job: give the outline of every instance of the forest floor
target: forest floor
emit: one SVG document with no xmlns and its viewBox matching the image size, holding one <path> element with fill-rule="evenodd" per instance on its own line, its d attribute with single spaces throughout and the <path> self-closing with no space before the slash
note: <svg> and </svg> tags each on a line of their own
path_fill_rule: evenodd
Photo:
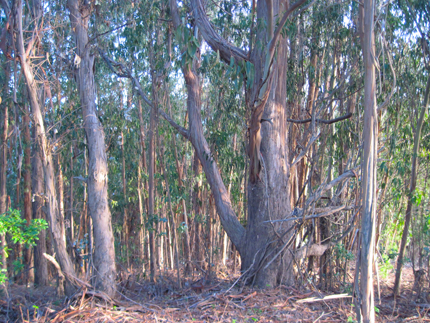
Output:
<svg viewBox="0 0 430 323">
<path fill-rule="evenodd" d="M 355 312 L 351 296 L 335 290 L 333 292 L 321 291 L 309 284 L 294 288 L 283 286 L 274 289 L 260 290 L 246 286 L 233 285 L 239 276 L 221 274 L 209 281 L 194 279 L 187 280 L 182 288 L 171 288 L 176 285 L 173 273 L 161 276 L 155 284 L 144 281 L 133 275 L 124 276 L 118 286 L 119 296 L 114 300 L 109 299 L 106 295 L 82 288 L 71 298 L 57 298 L 55 283 L 50 287 L 38 288 L 27 288 L 22 285 L 11 284 L 0 295 L 0 322 L 217 322 L 355 322 Z M 395 300 L 393 296 L 394 273 L 389 273 L 385 279 L 380 278 L 380 301 L 378 297 L 377 286 L 375 283 L 377 322 L 430 322 L 430 301 L 419 297 L 415 290 L 413 269 L 406 265 L 403 272 L 402 295 Z M 352 270 L 348 275 L 351 280 L 353 275 Z"/>
</svg>

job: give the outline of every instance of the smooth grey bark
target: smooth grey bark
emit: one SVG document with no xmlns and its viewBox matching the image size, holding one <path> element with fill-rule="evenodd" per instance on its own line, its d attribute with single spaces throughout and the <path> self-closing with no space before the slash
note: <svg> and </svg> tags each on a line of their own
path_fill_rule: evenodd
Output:
<svg viewBox="0 0 430 323">
<path fill-rule="evenodd" d="M 374 20 L 375 5 L 374 0 L 364 0 L 364 7 L 360 7 L 360 26 L 363 57 L 365 69 L 364 114 L 363 145 L 362 168 L 362 189 L 361 196 L 363 205 L 361 211 L 361 243 L 359 268 L 355 270 L 360 272 L 360 294 L 358 295 L 358 303 L 360 310 L 357 307 L 357 317 L 359 321 L 367 322 L 375 322 L 373 278 L 373 273 L 375 242 L 375 226 L 377 202 L 377 196 L 376 192 L 377 186 L 377 154 L 378 126 L 376 96 L 375 65 Z"/>
<path fill-rule="evenodd" d="M 93 258 L 95 268 L 93 284 L 96 288 L 105 292 L 112 297 L 116 291 L 115 278 L 116 274 L 114 240 L 108 198 L 108 170 L 104 132 L 100 121 L 97 116 L 96 97 L 96 90 L 94 76 L 94 56 L 91 52 L 88 35 L 89 20 L 91 15 L 91 8 L 85 1 L 73 0 L 68 0 L 67 4 L 70 14 L 71 27 L 74 32 L 76 44 L 75 68 L 78 90 L 81 104 L 85 130 L 88 142 L 89 163 L 88 186 L 88 204 L 90 215 L 93 221 L 94 235 L 94 254 Z"/>
</svg>

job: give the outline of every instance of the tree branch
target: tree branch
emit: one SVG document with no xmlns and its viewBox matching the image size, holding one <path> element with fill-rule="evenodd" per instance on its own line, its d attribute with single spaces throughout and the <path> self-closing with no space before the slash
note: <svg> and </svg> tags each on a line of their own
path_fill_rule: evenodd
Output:
<svg viewBox="0 0 430 323">
<path fill-rule="evenodd" d="M 91 38 L 88 42 L 88 44 L 92 43 L 92 42 L 101 36 L 111 33 L 117 30 L 127 26 L 131 25 L 131 23 L 126 23 L 124 24 L 116 27 L 112 29 L 102 33 L 98 34 Z"/>
<path fill-rule="evenodd" d="M 396 90 L 396 74 L 392 64 L 392 60 L 390 54 L 387 49 L 387 55 L 389 63 L 389 65 L 393 75 L 393 82 L 392 89 L 389 95 L 386 99 L 377 109 L 378 112 L 386 108 L 391 98 L 392 97 Z M 386 47 L 386 43 L 384 40 L 384 44 Z"/>
<path fill-rule="evenodd" d="M 248 56 L 246 52 L 241 49 L 236 47 L 220 36 L 214 29 L 209 21 L 201 3 L 201 0 L 191 0 L 192 11 L 195 21 L 201 32 L 205 40 L 209 45 L 215 52 L 219 51 L 220 55 L 220 58 L 229 64 L 233 56 L 236 62 L 248 60 Z"/>
<path fill-rule="evenodd" d="M 356 170 L 362 166 L 360 165 L 359 165 L 345 172 L 329 183 L 320 187 L 315 193 L 315 194 L 310 197 L 306 202 L 307 206 L 314 202 L 318 200 L 322 194 L 336 185 L 346 179 L 352 177 L 357 177 Z"/>
<path fill-rule="evenodd" d="M 334 119 L 328 120 L 318 119 L 314 120 L 317 122 L 315 123 L 329 124 L 327 125 L 332 124 L 350 118 L 352 115 L 352 113 L 349 113 L 345 115 Z M 289 122 L 301 124 L 308 123 L 312 121 L 312 117 L 308 119 L 303 120 L 287 119 L 288 123 Z"/>
<path fill-rule="evenodd" d="M 320 133 L 317 134 L 312 136 L 309 142 L 305 148 L 306 149 L 303 149 L 299 155 L 290 166 L 291 168 L 295 166 L 306 154 L 311 146 L 318 137 L 319 137 Z"/>
<path fill-rule="evenodd" d="M 98 48 L 99 53 L 106 63 L 111 71 L 119 77 L 123 78 L 127 78 L 131 80 L 135 88 L 139 94 L 148 106 L 152 108 L 153 104 L 149 99 L 144 93 L 142 88 L 137 78 L 133 76 L 131 71 L 128 67 L 123 64 L 110 59 L 107 55 L 102 49 Z M 179 125 L 168 115 L 162 110 L 158 108 L 158 111 L 163 118 L 167 121 L 183 136 L 188 140 L 189 138 L 189 134 L 188 130 Z M 116 70 L 115 67 L 119 69 L 119 71 Z"/>
<path fill-rule="evenodd" d="M 297 217 L 293 217 L 284 219 L 264 221 L 263 223 L 266 222 L 276 223 L 277 222 L 286 222 L 298 220 L 308 220 L 317 218 L 321 217 L 325 217 L 333 214 L 342 210 L 346 208 L 346 206 L 345 205 L 330 209 L 324 212 L 310 216 L 305 217 L 301 216 Z"/>
</svg>

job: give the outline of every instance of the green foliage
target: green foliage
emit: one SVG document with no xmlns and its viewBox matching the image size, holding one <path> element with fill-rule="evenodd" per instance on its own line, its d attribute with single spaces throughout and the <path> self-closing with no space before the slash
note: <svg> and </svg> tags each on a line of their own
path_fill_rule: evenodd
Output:
<svg viewBox="0 0 430 323">
<path fill-rule="evenodd" d="M 353 260 L 354 258 L 354 254 L 350 251 L 348 251 L 342 243 L 339 243 L 334 246 L 334 250 L 336 257 L 346 261 Z"/>
<path fill-rule="evenodd" d="M 10 209 L 9 211 L 5 213 L 0 215 L 0 235 L 3 235 L 7 233 L 11 235 L 12 243 L 17 243 L 24 244 L 28 246 L 34 246 L 39 234 L 41 230 L 47 229 L 48 225 L 44 219 L 32 219 L 29 225 L 27 225 L 27 221 L 25 219 L 21 218 L 20 211 L 15 209 L 14 210 Z"/>
<path fill-rule="evenodd" d="M 394 267 L 392 263 L 393 259 L 393 258 L 388 255 L 384 254 L 382 256 L 382 261 L 379 267 L 381 276 L 384 279 L 386 279 L 389 275 L 391 273 L 394 271 Z"/>
<path fill-rule="evenodd" d="M 5 213 L 0 215 L 0 235 L 9 234 L 14 244 L 18 243 L 23 244 L 27 246 L 34 246 L 41 230 L 47 229 L 48 225 L 44 219 L 33 219 L 28 226 L 27 221 L 21 218 L 20 211 L 15 209 L 9 209 L 9 211 Z M 6 271 L 2 270 L 0 273 L 0 284 L 3 284 L 7 280 Z M 21 265 L 19 261 L 14 263 L 15 269 L 19 270 L 22 265 Z"/>
</svg>

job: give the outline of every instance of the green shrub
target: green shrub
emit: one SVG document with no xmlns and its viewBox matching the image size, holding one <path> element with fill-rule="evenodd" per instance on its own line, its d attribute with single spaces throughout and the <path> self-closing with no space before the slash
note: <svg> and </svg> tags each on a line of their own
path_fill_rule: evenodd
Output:
<svg viewBox="0 0 430 323">
<path fill-rule="evenodd" d="M 0 215 L 0 236 L 7 234 L 11 235 L 11 239 L 14 244 L 19 243 L 26 246 L 34 246 L 39 238 L 38 237 L 40 231 L 46 229 L 48 226 L 47 222 L 43 219 L 32 219 L 30 223 L 27 227 L 27 221 L 21 217 L 19 210 L 14 210 L 10 209 L 5 213 Z M 3 284 L 7 280 L 6 271 L 2 269 L 0 272 L 0 284 Z M 6 245 L 5 248 L 6 256 L 8 256 L 8 248 Z"/>
</svg>

